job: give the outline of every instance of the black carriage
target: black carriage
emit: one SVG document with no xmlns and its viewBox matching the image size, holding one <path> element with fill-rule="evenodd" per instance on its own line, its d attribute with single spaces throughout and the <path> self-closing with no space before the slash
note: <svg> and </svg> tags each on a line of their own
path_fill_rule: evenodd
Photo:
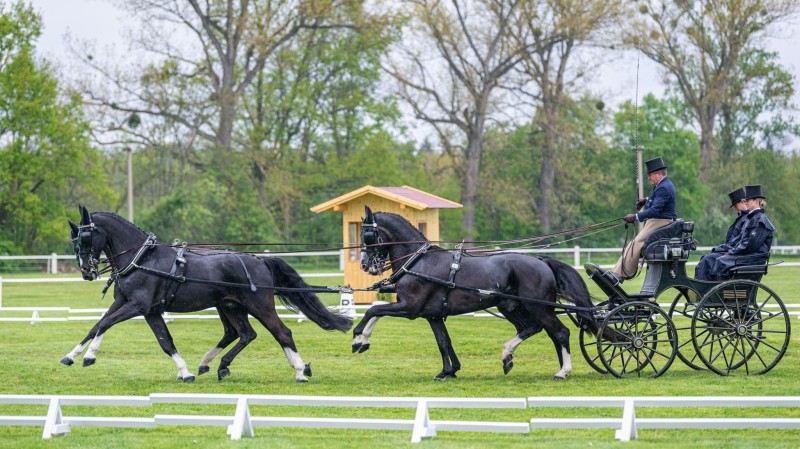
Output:
<svg viewBox="0 0 800 449">
<path fill-rule="evenodd" d="M 720 375 L 743 374 L 749 375 L 766 373 L 776 365 L 786 352 L 790 337 L 790 318 L 781 299 L 760 281 L 770 267 L 767 259 L 763 264 L 735 267 L 733 279 L 720 282 L 698 280 L 687 276 L 686 267 L 690 252 L 697 247 L 692 235 L 694 223 L 679 219 L 653 233 L 645 242 L 643 253 L 647 268 L 641 292 L 627 293 L 612 274 L 591 263 L 583 265 L 588 275 L 607 296 L 607 300 L 596 305 L 595 318 L 602 324 L 597 335 L 581 327 L 580 348 L 585 359 L 596 371 L 620 377 L 656 377 L 666 372 L 676 357 L 693 369 L 707 368 Z M 670 300 L 668 310 L 666 304 L 663 298 Z"/>
</svg>

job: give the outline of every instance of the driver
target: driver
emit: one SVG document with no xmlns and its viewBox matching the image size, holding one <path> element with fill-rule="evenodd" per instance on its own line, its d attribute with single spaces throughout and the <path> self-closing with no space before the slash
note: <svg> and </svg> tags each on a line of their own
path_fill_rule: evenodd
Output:
<svg viewBox="0 0 800 449">
<path fill-rule="evenodd" d="M 644 227 L 625 248 L 622 255 L 615 265 L 609 272 L 613 274 L 620 283 L 635 276 L 644 243 L 647 237 L 655 230 L 671 223 L 677 218 L 676 211 L 676 189 L 667 175 L 667 167 L 661 157 L 645 161 L 648 181 L 654 186 L 650 196 L 639 200 L 636 204 L 637 209 L 645 206 L 639 213 L 625 215 L 624 219 L 628 224 L 636 221 L 645 222 Z"/>
</svg>

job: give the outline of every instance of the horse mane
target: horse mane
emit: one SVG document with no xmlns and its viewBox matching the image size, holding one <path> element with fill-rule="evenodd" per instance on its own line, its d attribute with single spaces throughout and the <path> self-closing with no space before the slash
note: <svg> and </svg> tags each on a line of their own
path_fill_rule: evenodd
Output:
<svg viewBox="0 0 800 449">
<path fill-rule="evenodd" d="M 409 241 L 414 241 L 429 242 L 428 238 L 415 226 L 408 220 L 404 217 L 400 215 L 395 213 L 385 212 L 375 212 L 376 218 L 378 214 L 383 215 L 387 217 L 393 217 L 405 224 L 408 228 L 408 232 L 413 233 L 413 238 L 404 235 L 403 238 Z"/>
<path fill-rule="evenodd" d="M 146 235 L 149 233 L 130 221 L 121 216 L 114 212 L 106 211 L 97 211 L 89 213 L 92 217 L 95 214 L 102 214 L 123 222 L 129 224 L 140 231 Z"/>
</svg>

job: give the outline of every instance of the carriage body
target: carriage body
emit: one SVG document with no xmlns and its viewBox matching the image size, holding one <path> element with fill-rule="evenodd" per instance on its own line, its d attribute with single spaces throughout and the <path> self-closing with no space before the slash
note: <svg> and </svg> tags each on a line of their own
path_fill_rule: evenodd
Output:
<svg viewBox="0 0 800 449">
<path fill-rule="evenodd" d="M 586 360 L 598 372 L 610 372 L 618 377 L 641 376 L 655 377 L 664 374 L 676 357 L 695 370 L 707 368 L 721 375 L 730 375 L 740 371 L 746 374 L 763 374 L 773 368 L 786 352 L 790 335 L 789 316 L 781 299 L 760 281 L 768 269 L 768 259 L 763 264 L 735 267 L 733 279 L 722 281 L 705 281 L 694 279 L 687 274 L 686 267 L 691 252 L 697 248 L 692 235 L 695 224 L 678 219 L 673 223 L 655 231 L 645 242 L 642 256 L 648 265 L 640 292 L 626 292 L 608 272 L 593 264 L 585 264 L 587 274 L 609 298 L 597 305 L 596 318 L 604 323 L 597 339 L 581 330 L 581 349 Z"/>
</svg>

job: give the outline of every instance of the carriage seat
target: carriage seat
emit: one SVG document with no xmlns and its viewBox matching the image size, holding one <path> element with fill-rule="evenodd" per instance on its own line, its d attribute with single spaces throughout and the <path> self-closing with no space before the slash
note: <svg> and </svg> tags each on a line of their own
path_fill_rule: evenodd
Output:
<svg viewBox="0 0 800 449">
<path fill-rule="evenodd" d="M 677 219 L 670 224 L 657 229 L 651 234 L 647 238 L 644 243 L 642 256 L 649 262 L 654 262 L 678 259 L 687 260 L 689 255 L 689 251 L 696 249 L 696 245 L 691 235 L 694 228 L 694 222 L 690 221 L 686 222 L 682 219 Z"/>
<path fill-rule="evenodd" d="M 754 264 L 735 266 L 730 269 L 731 276 L 735 279 L 750 279 L 759 282 L 763 276 L 767 274 L 769 263 L 769 257 L 768 255 L 764 262 L 760 264 Z"/>
</svg>

